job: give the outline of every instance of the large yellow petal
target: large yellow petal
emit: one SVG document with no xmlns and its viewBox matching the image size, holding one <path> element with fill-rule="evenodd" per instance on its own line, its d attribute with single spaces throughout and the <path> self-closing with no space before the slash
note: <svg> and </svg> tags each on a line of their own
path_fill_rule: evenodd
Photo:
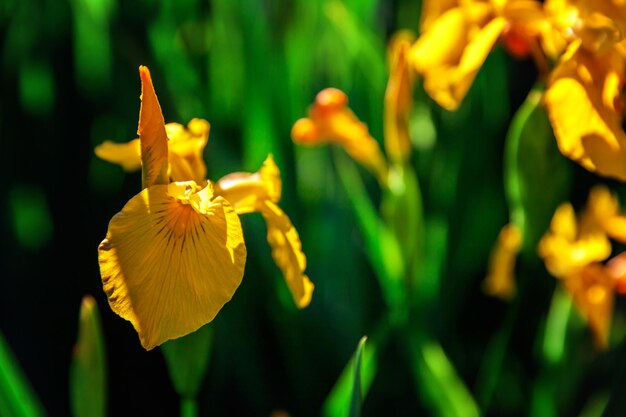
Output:
<svg viewBox="0 0 626 417">
<path fill-rule="evenodd" d="M 143 185 L 144 189 L 155 184 L 166 184 L 169 182 L 167 173 L 168 169 L 168 140 L 165 128 L 165 124 L 160 105 L 157 98 L 148 68 L 144 66 L 140 66 L 139 70 L 141 79 L 142 88 L 140 114 L 139 113 L 138 133 L 141 143 L 141 154 Z"/>
<path fill-rule="evenodd" d="M 607 98 L 605 83 L 614 79 L 609 74 L 616 73 L 623 73 L 624 65 L 616 54 L 608 54 L 601 57 L 592 55 L 574 43 L 570 48 L 564 58 L 554 70 L 545 93 L 545 101 L 560 151 L 566 156 L 576 161 L 589 170 L 605 176 L 626 180 L 626 135 L 622 127 L 622 115 L 614 109 L 613 101 Z M 612 96 L 617 101 L 619 92 L 616 88 Z"/>
<path fill-rule="evenodd" d="M 463 50 L 459 63 L 447 66 L 429 68 L 424 73 L 424 87 L 431 97 L 443 107 L 449 110 L 456 109 L 464 99 L 481 67 L 502 33 L 507 23 L 503 17 L 497 17 L 492 20 L 475 35 L 471 39 Z"/>
<path fill-rule="evenodd" d="M 422 33 L 411 49 L 410 54 L 410 59 L 419 74 L 424 74 L 430 69 L 437 68 L 443 66 L 450 66 L 458 64 L 464 49 L 468 42 L 469 30 L 469 24 L 461 8 L 457 7 L 446 11 L 434 22 L 429 25 L 429 30 Z"/>
<path fill-rule="evenodd" d="M 95 154 L 100 158 L 108 162 L 121 165 L 124 170 L 128 172 L 136 171 L 141 168 L 140 143 L 138 138 L 126 143 L 117 143 L 110 141 L 106 141 L 95 147 Z"/>
<path fill-rule="evenodd" d="M 241 281 L 245 264 L 246 250 L 239 218 L 230 205 L 220 196 L 213 198 L 210 184 L 202 189 L 193 182 L 150 186 L 133 197 L 111 221 L 105 238 L 98 248 L 100 270 L 104 288 L 112 310 L 132 323 L 139 335 L 143 347 L 149 350 L 168 340 L 189 334 L 213 319 L 225 303 L 230 300 Z"/>
<path fill-rule="evenodd" d="M 411 145 L 409 131 L 409 120 L 413 99 L 413 72 L 409 67 L 407 55 L 413 38 L 412 32 L 398 32 L 390 42 L 388 55 L 389 67 L 389 78 L 385 94 L 384 123 L 384 142 L 387 155 L 395 161 L 400 162 L 409 158 L 411 153 Z"/>
<path fill-rule="evenodd" d="M 272 255 L 275 262 L 282 272 L 285 280 L 290 290 L 295 303 L 299 308 L 303 308 L 309 305 L 312 295 L 314 289 L 314 285 L 304 273 L 306 266 L 306 257 L 302 251 L 300 238 L 295 228 L 286 214 L 274 203 L 266 200 L 261 212 L 266 221 L 267 227 L 267 239 L 272 249 Z"/>
</svg>

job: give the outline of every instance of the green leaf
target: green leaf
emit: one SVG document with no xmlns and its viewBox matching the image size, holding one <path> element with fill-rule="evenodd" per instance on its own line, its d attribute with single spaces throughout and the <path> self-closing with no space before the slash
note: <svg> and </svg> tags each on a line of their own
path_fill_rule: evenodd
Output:
<svg viewBox="0 0 626 417">
<path fill-rule="evenodd" d="M 354 371 L 353 376 L 353 383 L 349 416 L 352 417 L 358 417 L 361 415 L 362 401 L 363 400 L 361 376 L 361 367 L 363 352 L 367 338 L 367 336 L 363 336 L 360 340 L 356 350 L 353 367 Z"/>
<path fill-rule="evenodd" d="M 101 322 L 96 301 L 92 296 L 84 296 L 81 303 L 77 341 L 74 347 L 70 369 L 70 397 L 73 415 L 75 417 L 102 417 L 106 416 L 107 392 L 106 357 Z"/>
<path fill-rule="evenodd" d="M 348 410 L 348 417 L 356 417 L 360 416 L 361 410 L 361 405 L 370 388 L 377 370 L 377 355 L 378 347 L 374 341 L 369 341 L 367 350 L 365 347 L 367 337 L 363 336 L 360 340 L 355 352 L 345 367 L 325 402 L 323 408 L 323 417 L 345 417 Z"/>
<path fill-rule="evenodd" d="M 530 93 L 513 118 L 506 138 L 505 159 L 505 185 L 511 220 L 522 232 L 522 254 L 532 259 L 536 259 L 536 247 L 539 240 L 548 228 L 552 215 L 559 204 L 568 197 L 572 174 L 570 161 L 559 152 L 549 119 L 542 103 L 542 90 L 536 86 Z"/>
<path fill-rule="evenodd" d="M 447 417 L 479 417 L 480 413 L 477 404 L 458 374 L 439 343 L 434 340 L 413 336 L 410 341 L 411 352 L 413 353 L 413 369 L 417 385 L 423 398 L 431 408 L 434 416 Z"/>
<path fill-rule="evenodd" d="M 402 250 L 404 262 L 408 270 L 408 276 L 414 277 L 413 271 L 417 270 L 423 260 L 424 238 L 424 225 L 422 201 L 422 195 L 415 172 L 411 166 L 398 164 L 390 167 L 388 186 L 384 191 L 381 210 L 387 226 L 397 239 Z"/>
<path fill-rule="evenodd" d="M 361 234 L 364 240 L 367 254 L 379 280 L 386 301 L 390 309 L 395 310 L 404 303 L 406 295 L 404 278 L 406 273 L 400 245 L 396 238 L 382 221 L 367 192 L 357 169 L 352 160 L 341 152 L 334 152 L 338 175 L 341 182 L 353 207 Z"/>
<path fill-rule="evenodd" d="M 212 344 L 213 332 L 211 325 L 205 325 L 193 333 L 177 339 L 169 340 L 160 346 L 165 358 L 171 380 L 176 391 L 182 399 L 194 399 L 200 388 L 206 373 Z"/>
<path fill-rule="evenodd" d="M 42 417 L 46 415 L 44 411 L 16 359 L 10 349 L 1 332 L 0 335 L 0 409 L 3 417 Z"/>
</svg>

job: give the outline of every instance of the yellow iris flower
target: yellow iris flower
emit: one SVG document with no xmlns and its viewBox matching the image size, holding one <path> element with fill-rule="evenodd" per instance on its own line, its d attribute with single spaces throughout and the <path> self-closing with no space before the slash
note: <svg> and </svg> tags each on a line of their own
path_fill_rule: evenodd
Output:
<svg viewBox="0 0 626 417">
<path fill-rule="evenodd" d="M 603 263 L 611 255 L 612 247 L 609 237 L 626 243 L 626 217 L 619 213 L 619 205 L 615 196 L 605 187 L 597 186 L 592 189 L 585 210 L 578 219 L 571 204 L 565 203 L 558 207 L 551 222 L 550 229 L 542 238 L 539 244 L 539 254 L 544 260 L 548 272 L 559 280 L 571 295 L 577 308 L 588 323 L 598 347 L 603 348 L 607 347 L 609 330 L 613 305 L 613 300 L 619 274 L 614 263 L 612 267 Z"/>
<path fill-rule="evenodd" d="M 441 106 L 449 110 L 456 109 L 464 99 L 484 61 L 502 35 L 508 36 L 514 52 L 521 55 L 545 30 L 546 23 L 540 2 L 529 0 L 463 0 L 439 2 L 438 0 L 425 0 L 423 4 L 424 13 L 422 17 L 420 36 L 410 49 L 409 58 L 418 74 L 423 77 L 425 90 Z"/>
<path fill-rule="evenodd" d="M 547 5 L 557 17 L 556 21 L 564 37 L 570 43 L 549 78 L 545 95 L 545 102 L 560 150 L 566 156 L 576 161 L 589 170 L 605 176 L 626 180 L 626 135 L 623 128 L 626 70 L 626 7 L 610 0 L 573 2 L 560 0 Z"/>
<path fill-rule="evenodd" d="M 246 248 L 238 214 L 259 210 L 268 222 L 268 240 L 273 249 L 273 255 L 282 270 L 299 308 L 304 307 L 310 303 L 313 285 L 304 274 L 305 262 L 298 236 L 287 216 L 275 205 L 280 197 L 280 180 L 278 169 L 269 157 L 259 174 L 230 174 L 239 181 L 235 191 L 227 186 L 229 175 L 215 185 L 206 179 L 206 168 L 202 156 L 208 138 L 209 123 L 195 118 L 186 127 L 173 123 L 165 124 L 148 69 L 141 66 L 142 93 L 138 133 L 140 138 L 125 144 L 105 143 L 95 149 L 97 155 L 128 170 L 142 168 L 144 189 L 129 201 L 110 222 L 106 237 L 98 248 L 100 269 L 104 288 L 113 311 L 131 322 L 138 333 L 142 346 L 149 350 L 168 340 L 189 334 L 213 319 L 226 302 L 231 299 L 243 276 L 246 257 Z M 226 195 L 234 201 L 228 202 Z"/>
<path fill-rule="evenodd" d="M 309 109 L 308 117 L 299 119 L 292 127 L 291 134 L 293 141 L 297 143 L 310 146 L 331 143 L 335 143 L 343 147 L 350 156 L 370 170 L 382 184 L 386 182 L 387 172 L 387 164 L 384 156 L 377 141 L 370 135 L 366 124 L 360 121 L 348 106 L 348 99 L 345 93 L 335 88 L 326 88 L 318 93 L 314 103 Z"/>
</svg>

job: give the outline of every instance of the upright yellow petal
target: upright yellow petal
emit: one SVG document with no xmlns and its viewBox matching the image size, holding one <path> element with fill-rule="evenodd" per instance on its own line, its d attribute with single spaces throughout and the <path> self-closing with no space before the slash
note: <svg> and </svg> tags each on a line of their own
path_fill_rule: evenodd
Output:
<svg viewBox="0 0 626 417">
<path fill-rule="evenodd" d="M 143 347 L 149 350 L 168 340 L 189 334 L 212 320 L 225 303 L 230 300 L 241 281 L 245 264 L 246 250 L 239 218 L 231 206 L 221 197 L 214 197 L 210 185 L 202 189 L 192 181 L 165 185 L 155 185 L 144 189 L 130 200 L 120 212 L 112 218 L 105 238 L 98 248 L 100 269 L 104 288 L 113 311 L 132 323 L 139 335 Z"/>
<path fill-rule="evenodd" d="M 314 285 L 304 273 L 306 266 L 306 258 L 302 250 L 300 238 L 295 228 L 286 214 L 277 205 L 270 201 L 266 200 L 261 212 L 266 221 L 267 227 L 267 239 L 272 249 L 272 255 L 275 262 L 282 272 L 285 280 L 290 290 L 295 303 L 298 308 L 303 308 L 308 306 L 311 301 Z"/>
<path fill-rule="evenodd" d="M 136 171 L 141 168 L 140 143 L 138 138 L 126 143 L 117 143 L 110 141 L 106 141 L 95 147 L 95 154 L 100 158 L 108 162 L 121 165 L 124 170 L 128 172 Z"/>
<path fill-rule="evenodd" d="M 515 279 L 514 277 L 516 258 L 521 246 L 522 240 L 521 232 L 514 224 L 507 224 L 500 231 L 497 242 L 491 253 L 488 268 L 487 276 L 483 282 L 483 288 L 486 293 L 504 300 L 509 300 L 515 295 Z"/>
<path fill-rule="evenodd" d="M 140 138 L 141 144 L 141 155 L 143 183 L 144 188 L 157 184 L 166 184 L 169 182 L 167 173 L 168 169 L 168 138 L 166 133 L 164 120 L 159 102 L 157 98 L 148 68 L 144 66 L 140 66 L 139 70 L 142 86 L 141 104 L 139 117 L 138 130 L 137 132 Z"/>
<path fill-rule="evenodd" d="M 384 140 L 385 148 L 389 157 L 398 162 L 404 161 L 411 156 L 411 146 L 409 128 L 409 120 L 413 99 L 413 72 L 410 68 L 407 56 L 413 37 L 412 33 L 406 32 L 398 32 L 390 42 L 388 55 L 389 67 L 389 78 L 385 94 L 385 110 L 384 128 L 385 136 Z"/>
</svg>

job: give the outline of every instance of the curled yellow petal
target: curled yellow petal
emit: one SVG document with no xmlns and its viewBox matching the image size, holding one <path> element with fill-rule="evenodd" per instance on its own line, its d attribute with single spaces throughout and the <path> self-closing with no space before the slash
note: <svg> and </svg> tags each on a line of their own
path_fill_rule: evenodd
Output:
<svg viewBox="0 0 626 417">
<path fill-rule="evenodd" d="M 326 88 L 318 93 L 315 101 L 309 110 L 308 117 L 298 120 L 292 128 L 291 135 L 294 142 L 306 145 L 318 145 L 333 142 L 342 146 L 351 157 L 373 172 L 382 183 L 386 182 L 387 170 L 387 164 L 377 141 L 370 135 L 366 124 L 360 121 L 348 106 L 348 97 L 341 91 L 334 88 Z"/>
<path fill-rule="evenodd" d="M 261 213 L 265 219 L 267 226 L 267 239 L 272 249 L 272 256 L 277 266 L 281 269 L 284 278 L 290 290 L 295 303 L 298 308 L 303 308 L 308 306 L 311 301 L 314 285 L 304 272 L 306 267 L 306 258 L 302 250 L 302 246 L 298 233 L 288 217 L 276 204 L 266 199 L 261 210 Z"/>
<path fill-rule="evenodd" d="M 619 91 L 616 87 L 614 74 L 623 74 L 625 69 L 624 59 L 616 53 L 605 55 L 601 57 L 592 55 L 580 47 L 580 43 L 574 43 L 554 70 L 548 84 L 545 96 L 546 105 L 560 151 L 566 156 L 577 162 L 587 169 L 601 175 L 626 180 L 626 135 L 622 127 L 622 114 L 615 110 L 614 101 L 619 100 Z"/>
<path fill-rule="evenodd" d="M 212 320 L 226 302 L 230 300 L 242 279 L 246 255 L 245 245 L 239 219 L 233 208 L 221 196 L 214 197 L 210 185 L 202 189 L 194 182 L 180 182 L 167 185 L 155 185 L 144 189 L 130 200 L 119 213 L 111 219 L 106 237 L 97 249 L 103 286 L 113 311 L 132 323 L 138 333 L 143 347 L 149 350 L 168 340 L 189 334 Z"/>
<path fill-rule="evenodd" d="M 100 158 L 108 162 L 121 165 L 124 170 L 128 172 L 136 171 L 141 168 L 140 145 L 140 141 L 138 138 L 126 143 L 117 143 L 110 141 L 106 141 L 95 147 L 95 154 Z"/>
<path fill-rule="evenodd" d="M 424 87 L 434 100 L 443 107 L 450 110 L 456 109 L 466 96 L 472 84 L 482 65 L 498 40 L 506 25 L 506 20 L 500 17 L 492 20 L 471 39 L 463 51 L 459 61 L 457 65 L 437 68 L 431 68 L 424 72 Z"/>
<path fill-rule="evenodd" d="M 138 128 L 137 132 L 139 136 L 141 144 L 141 155 L 143 186 L 145 188 L 155 184 L 165 184 L 169 183 L 167 174 L 168 166 L 168 140 L 165 128 L 165 124 L 160 105 L 157 98 L 148 68 L 144 66 L 140 66 L 139 71 L 142 85 L 141 104 L 139 118 Z"/>
<path fill-rule="evenodd" d="M 274 162 L 273 157 L 269 155 L 260 170 L 255 173 L 245 173 L 241 172 L 229 174 L 220 179 L 215 186 L 215 194 L 223 197 L 230 202 L 239 215 L 255 212 L 260 212 L 266 221 L 267 231 L 267 240 L 271 247 L 273 259 L 281 271 L 291 293 L 295 303 L 300 309 L 309 305 L 315 287 L 304 272 L 306 267 L 306 260 L 298 233 L 288 217 L 276 203 L 281 199 L 281 182 L 279 169 Z"/>
<path fill-rule="evenodd" d="M 215 185 L 215 193 L 222 196 L 233 205 L 238 214 L 244 214 L 261 211 L 261 207 L 266 200 L 277 202 L 281 199 L 281 183 L 280 172 L 273 159 L 273 155 L 269 155 L 264 162 L 260 170 L 255 173 L 250 173 L 238 172 L 229 174 L 221 178 Z"/>
</svg>

